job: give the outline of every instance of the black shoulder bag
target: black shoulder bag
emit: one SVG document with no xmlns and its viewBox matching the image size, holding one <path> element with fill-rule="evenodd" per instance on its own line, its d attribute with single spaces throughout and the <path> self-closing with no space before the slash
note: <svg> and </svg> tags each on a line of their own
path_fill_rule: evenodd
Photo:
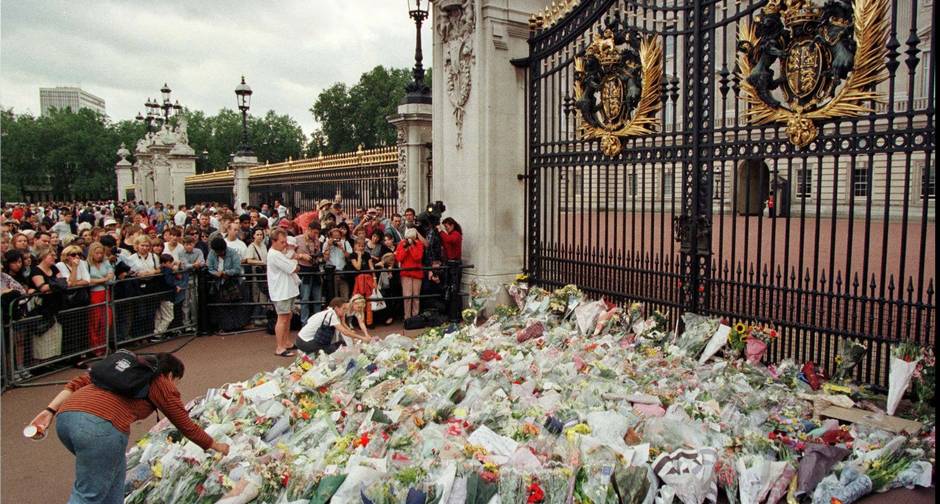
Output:
<svg viewBox="0 0 940 504">
<path fill-rule="evenodd" d="M 125 349 L 121 349 L 90 366 L 90 376 L 92 383 L 101 388 L 125 397 L 137 399 L 147 399 L 151 382 L 157 376 L 156 359 L 149 356 L 139 356 Z"/>
</svg>

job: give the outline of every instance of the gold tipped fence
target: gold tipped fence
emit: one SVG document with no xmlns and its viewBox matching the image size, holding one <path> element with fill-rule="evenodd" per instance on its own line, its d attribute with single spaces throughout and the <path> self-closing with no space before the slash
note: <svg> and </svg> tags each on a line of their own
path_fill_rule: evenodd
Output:
<svg viewBox="0 0 940 504">
<path fill-rule="evenodd" d="M 275 197 L 289 205 L 308 206 L 310 200 L 321 198 L 332 199 L 335 194 L 341 194 L 350 204 L 354 200 L 359 204 L 371 202 L 395 205 L 397 201 L 397 148 L 393 146 L 328 155 L 322 155 L 312 158 L 259 165 L 249 169 L 249 190 L 252 205 Z M 185 179 L 187 202 L 191 204 L 203 201 L 231 202 L 235 171 L 228 169 L 190 176 Z"/>
</svg>

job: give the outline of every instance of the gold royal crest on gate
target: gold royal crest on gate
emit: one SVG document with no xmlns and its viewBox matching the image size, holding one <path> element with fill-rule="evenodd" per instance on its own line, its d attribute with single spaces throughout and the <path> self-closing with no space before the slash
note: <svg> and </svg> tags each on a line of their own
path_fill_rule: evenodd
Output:
<svg viewBox="0 0 940 504">
<path fill-rule="evenodd" d="M 618 14 L 606 23 L 606 28 L 598 34 L 590 45 L 579 52 L 574 61 L 574 104 L 579 116 L 579 130 L 582 139 L 600 139 L 602 152 L 608 156 L 615 156 L 622 151 L 621 137 L 639 136 L 654 133 L 659 125 L 657 113 L 661 106 L 662 72 L 662 49 L 658 39 L 651 36 L 641 38 L 635 30 L 625 28 Z"/>
<path fill-rule="evenodd" d="M 747 20 L 740 23 L 738 39 L 738 72 L 741 77 L 742 96 L 750 107 L 746 114 L 750 124 L 783 123 L 791 143 L 801 149 L 818 137 L 818 131 L 815 121 L 842 116 L 859 116 L 872 111 L 864 102 L 881 101 L 881 96 L 873 91 L 876 85 L 886 78 L 885 63 L 888 23 L 887 18 L 888 0 L 855 0 L 854 9 L 850 0 L 829 0 L 820 8 L 810 0 L 769 0 L 753 23 Z M 782 93 L 784 104 L 774 94 L 778 88 Z M 774 75 L 778 67 L 782 77 Z"/>
</svg>

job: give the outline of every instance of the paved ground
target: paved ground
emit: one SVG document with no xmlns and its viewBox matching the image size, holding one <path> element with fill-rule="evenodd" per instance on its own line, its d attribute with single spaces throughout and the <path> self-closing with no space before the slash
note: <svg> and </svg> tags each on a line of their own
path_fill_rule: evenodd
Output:
<svg viewBox="0 0 940 504">
<path fill-rule="evenodd" d="M 22 437 L 22 429 L 51 400 L 62 386 L 20 388 L 9 390 L 0 397 L 0 412 L 2 416 L 2 440 L 0 448 L 0 503 L 21 504 L 66 502 L 69 493 L 74 472 L 72 456 L 61 444 L 53 432 L 39 443 Z M 273 369 L 287 363 L 290 359 L 274 356 L 274 338 L 263 331 L 231 335 L 202 337 L 195 339 L 175 354 L 186 364 L 186 375 L 179 385 L 183 403 L 203 394 L 209 388 L 230 382 L 243 380 L 260 371 Z M 132 425 L 130 443 L 137 442 L 156 422 L 156 416 L 152 415 L 147 419 Z M 73 368 L 44 378 L 36 382 L 46 382 L 68 380 L 81 372 Z M 145 351 L 171 351 L 187 340 L 181 339 L 147 347 Z M 374 330 L 374 334 L 383 335 L 401 330 L 399 325 Z M 418 331 L 407 331 L 410 336 Z"/>
<path fill-rule="evenodd" d="M 53 434 L 39 442 L 27 440 L 21 436 L 22 428 L 38 413 L 59 390 L 59 385 L 14 389 L 4 393 L 0 399 L 0 411 L 2 415 L 2 442 L 0 446 L 0 503 L 22 504 L 66 502 L 72 481 L 73 471 L 73 458 Z M 286 363 L 287 359 L 273 355 L 273 337 L 261 332 L 196 338 L 176 353 L 187 365 L 186 376 L 179 385 L 183 402 L 202 395 L 206 389 L 229 382 L 242 380 L 259 371 L 273 369 Z M 923 503 L 934 502 L 935 488 L 912 491 L 902 490 L 871 497 L 862 502 L 880 504 Z M 131 442 L 134 442 L 156 423 L 155 415 L 132 426 Z M 172 351 L 187 340 L 182 339 L 148 347 L 147 351 Z M 78 374 L 79 370 L 69 370 L 41 379 L 42 382 L 66 380 Z M 391 326 L 374 332 L 383 335 L 400 330 L 399 326 Z M 410 336 L 418 331 L 409 331 Z"/>
</svg>

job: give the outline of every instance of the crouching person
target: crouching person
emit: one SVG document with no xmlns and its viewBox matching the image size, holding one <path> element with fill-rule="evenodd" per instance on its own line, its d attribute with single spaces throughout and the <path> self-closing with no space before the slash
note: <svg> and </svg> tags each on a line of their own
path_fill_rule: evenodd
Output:
<svg viewBox="0 0 940 504">
<path fill-rule="evenodd" d="M 347 326 L 344 320 L 348 309 L 346 298 L 337 297 L 332 299 L 327 308 L 311 316 L 304 327 L 300 330 L 296 343 L 298 349 L 308 354 L 315 355 L 321 350 L 327 354 L 333 353 L 341 346 L 345 344 L 343 336 L 347 337 L 354 341 L 369 342 L 373 340 L 369 337 L 359 333 Z"/>
</svg>

